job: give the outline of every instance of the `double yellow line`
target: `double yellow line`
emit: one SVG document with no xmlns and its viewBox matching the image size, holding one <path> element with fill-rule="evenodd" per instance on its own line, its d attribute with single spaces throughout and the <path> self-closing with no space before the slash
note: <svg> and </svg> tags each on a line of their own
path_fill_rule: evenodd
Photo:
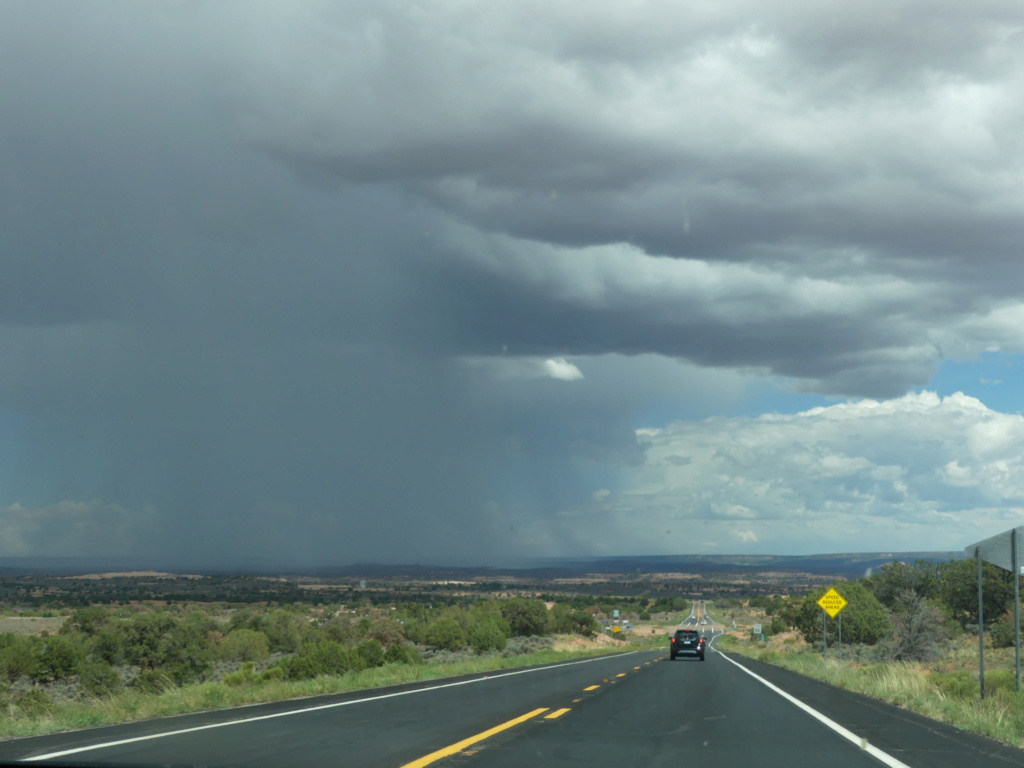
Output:
<svg viewBox="0 0 1024 768">
<path fill-rule="evenodd" d="M 490 737 L 540 715 L 544 712 L 548 712 L 549 708 L 538 708 L 526 714 L 508 721 L 497 726 L 427 755 L 412 762 L 406 764 L 401 768 L 421 768 L 439 760 L 462 751 L 471 746 Z M 565 713 L 569 709 L 562 709 L 545 716 L 550 719 Z"/>
<path fill-rule="evenodd" d="M 546 707 L 536 709 L 532 711 L 451 745 L 443 748 L 402 766 L 401 768 L 422 768 L 446 757 L 462 752 L 471 746 L 522 723 L 548 712 L 543 718 L 550 720 L 558 718 L 570 711 L 570 708 L 562 708 L 552 711 Z M 582 689 L 588 692 L 598 689 L 601 685 L 592 685 Z M 618 678 L 625 677 L 627 673 L 620 673 L 614 676 Z M 640 666 L 632 668 L 640 671 Z"/>
</svg>

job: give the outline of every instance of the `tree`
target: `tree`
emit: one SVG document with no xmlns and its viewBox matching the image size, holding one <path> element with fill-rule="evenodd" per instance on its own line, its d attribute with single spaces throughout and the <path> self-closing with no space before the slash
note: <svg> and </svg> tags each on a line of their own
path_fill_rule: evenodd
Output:
<svg viewBox="0 0 1024 768">
<path fill-rule="evenodd" d="M 977 579 L 977 564 L 974 558 L 943 564 L 939 571 L 938 597 L 950 608 L 954 616 L 963 626 L 976 625 L 978 620 Z M 987 562 L 982 563 L 983 608 L 986 627 L 998 621 L 1005 611 L 1008 604 L 1012 604 L 1013 594 L 1012 573 Z"/>
<path fill-rule="evenodd" d="M 842 611 L 843 621 L 843 640 L 851 643 L 874 644 L 890 630 L 889 614 L 871 592 L 858 582 L 843 582 L 834 586 L 849 603 Z M 793 624 L 802 634 L 807 643 L 822 641 L 823 612 L 816 602 L 831 587 L 822 587 L 806 595 L 793 616 Z M 828 641 L 833 644 L 838 638 L 838 620 L 828 620 Z"/>
<path fill-rule="evenodd" d="M 947 636 L 943 614 L 935 605 L 913 590 L 909 588 L 896 598 L 892 613 L 892 632 L 885 642 L 885 649 L 888 656 L 897 661 L 930 661 L 942 655 L 941 643 Z"/>
<path fill-rule="evenodd" d="M 288 653 L 296 651 L 302 643 L 308 627 L 308 621 L 303 617 L 283 609 L 279 609 L 272 612 L 261 622 L 259 627 L 252 627 L 264 631 L 268 638 L 271 651 Z"/>
<path fill-rule="evenodd" d="M 354 644 L 365 636 L 361 626 L 361 622 L 353 615 L 347 613 L 331 618 L 324 627 L 324 631 L 328 639 L 343 644 Z"/>
<path fill-rule="evenodd" d="M 125 641 L 121 622 L 116 622 L 107 625 L 92 637 L 91 655 L 100 660 L 112 665 L 117 665 L 123 663 L 125 659 Z"/>
<path fill-rule="evenodd" d="M 111 619 L 110 612 L 105 608 L 97 606 L 76 609 L 60 628 L 60 634 L 66 634 L 77 632 L 92 636 L 106 628 Z"/>
<path fill-rule="evenodd" d="M 373 668 L 381 666 L 385 663 L 385 652 L 379 643 L 375 640 L 370 639 L 359 643 L 355 650 L 357 654 L 361 657 L 363 664 L 366 668 Z"/>
<path fill-rule="evenodd" d="M 156 669 L 164 660 L 164 638 L 172 632 L 177 623 L 174 617 L 165 613 L 150 613 L 137 616 L 124 625 L 125 658 L 128 663 L 147 669 Z"/>
<path fill-rule="evenodd" d="M 511 598 L 501 603 L 501 611 L 503 618 L 507 621 L 514 636 L 531 636 L 548 634 L 549 628 L 549 617 L 546 605 L 542 601 L 523 598 Z"/>
<path fill-rule="evenodd" d="M 882 604 L 891 610 L 907 591 L 911 591 L 923 598 L 937 597 L 940 581 L 939 574 L 941 564 L 927 561 L 918 561 L 912 564 L 901 562 L 893 562 L 885 564 L 876 572 L 865 578 L 863 582 Z"/>
<path fill-rule="evenodd" d="M 10 683 L 14 683 L 23 676 L 34 677 L 39 664 L 36 646 L 40 641 L 36 638 L 23 636 L 10 633 L 0 634 L 0 677 Z"/>
<path fill-rule="evenodd" d="M 484 653 L 488 651 L 503 651 L 507 645 L 508 633 L 507 635 L 508 626 L 500 616 L 496 618 L 491 616 L 483 617 L 471 626 L 467 634 L 469 646 L 477 653 Z"/>
<path fill-rule="evenodd" d="M 549 625 L 553 632 L 569 634 L 577 634 L 589 637 L 594 635 L 598 630 L 598 625 L 592 614 L 586 610 L 575 610 L 567 604 L 559 603 L 551 609 Z"/>
<path fill-rule="evenodd" d="M 75 637 L 60 634 L 43 638 L 36 646 L 37 663 L 30 674 L 32 678 L 38 681 L 56 681 L 66 679 L 77 673 L 79 665 L 85 660 L 84 644 L 81 635 Z"/>
<path fill-rule="evenodd" d="M 462 627 L 453 617 L 442 617 L 430 625 L 426 634 L 426 641 L 428 645 L 441 649 L 454 651 L 466 648 L 468 644 L 466 634 Z"/>
<path fill-rule="evenodd" d="M 231 631 L 219 646 L 220 657 L 230 661 L 252 662 L 263 661 L 269 658 L 269 642 L 267 637 L 263 632 L 244 628 L 240 628 Z"/>
<path fill-rule="evenodd" d="M 392 618 L 388 617 L 382 617 L 374 620 L 369 628 L 368 635 L 369 639 L 377 641 L 383 648 L 387 648 L 393 645 L 402 643 L 405 639 L 402 626 L 399 622 Z"/>
<path fill-rule="evenodd" d="M 129 664 L 133 664 L 149 670 L 161 670 L 179 684 L 197 679 L 203 675 L 209 667 L 212 657 L 212 650 L 206 638 L 210 625 L 209 620 L 200 614 L 191 614 L 181 621 L 168 613 L 153 613 L 139 615 L 125 625 L 125 657 Z"/>
</svg>

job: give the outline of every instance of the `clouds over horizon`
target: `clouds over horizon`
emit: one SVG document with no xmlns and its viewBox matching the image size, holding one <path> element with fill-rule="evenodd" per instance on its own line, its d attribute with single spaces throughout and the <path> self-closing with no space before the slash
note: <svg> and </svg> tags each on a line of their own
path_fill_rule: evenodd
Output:
<svg viewBox="0 0 1024 768">
<path fill-rule="evenodd" d="M 453 557 L 598 551 L 608 535 L 563 523 L 589 511 L 614 527 L 670 507 L 667 488 L 684 489 L 697 463 L 736 481 L 704 503 L 679 491 L 727 534 L 687 539 L 713 546 L 785 547 L 783 506 L 847 520 L 882 509 L 911 526 L 964 504 L 996 519 L 1019 500 L 995 461 L 955 454 L 957 428 L 1012 424 L 957 403 L 936 405 L 947 435 L 906 443 L 907 460 L 885 464 L 864 446 L 842 444 L 840 431 L 868 424 L 880 440 L 896 438 L 866 416 L 745 421 L 754 402 L 847 399 L 858 410 L 872 397 L 891 424 L 913 421 L 910 392 L 927 385 L 945 362 L 1024 353 L 1024 273 L 1018 267 L 1024 232 L 1024 13 L 1011 1 L 829 5 L 793 0 L 767 8 L 744 0 L 690 8 L 659 0 L 628 5 L 513 2 L 481 7 L 443 0 L 408 5 L 253 1 L 244 10 L 216 3 L 87 4 L 54 15 L 30 3 L 0 10 L 0 83 L 11 105 L 0 128 L 0 457 L 0 508 L 27 527 L 26 511 L 67 503 L 157 511 L 167 551 L 184 552 L 198 539 L 214 554 L 234 539 L 252 557 L 378 558 Z M 725 413 L 731 428 L 762 441 L 763 476 L 745 464 L 752 450 L 717 446 L 714 460 L 681 453 L 662 467 L 658 442 L 689 429 L 711 450 L 702 419 Z M 644 473 L 660 491 L 624 497 Z M 657 549 L 664 537 L 653 532 L 631 546 Z M 785 439 L 808 422 L 821 432 Z M 639 427 L 665 428 L 650 443 Z"/>
<path fill-rule="evenodd" d="M 975 398 L 959 394 L 941 398 L 927 391 L 891 400 L 848 402 L 792 414 L 768 414 L 754 418 L 713 418 L 639 431 L 646 458 L 620 492 L 601 499 L 610 519 L 620 514 L 624 533 L 637 522 L 683 536 L 711 537 L 750 552 L 747 542 L 769 547 L 784 543 L 795 553 L 835 551 L 867 534 L 884 550 L 955 550 L 990 533 L 1015 525 L 1024 513 L 1024 416 L 993 411 Z"/>
</svg>

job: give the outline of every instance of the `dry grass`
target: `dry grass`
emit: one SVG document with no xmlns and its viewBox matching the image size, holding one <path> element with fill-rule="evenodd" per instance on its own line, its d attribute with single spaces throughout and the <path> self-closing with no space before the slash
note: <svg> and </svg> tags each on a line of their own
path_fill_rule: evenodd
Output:
<svg viewBox="0 0 1024 768">
<path fill-rule="evenodd" d="M 12 633 L 28 635 L 38 635 L 45 630 L 51 634 L 57 632 L 65 622 L 65 618 L 13 617 L 0 617 L 0 633 Z"/>
<path fill-rule="evenodd" d="M 966 730 L 983 734 L 1024 749 L 1024 696 L 1014 692 L 1013 649 L 986 649 L 986 699 L 980 700 L 977 676 L 977 640 L 966 637 L 954 644 L 943 658 L 935 662 L 924 663 L 841 661 L 832 656 L 827 660 L 804 644 L 776 637 L 766 646 L 732 634 L 716 644 L 722 650 L 734 651 L 829 683 L 838 687 L 864 694 Z"/>
</svg>

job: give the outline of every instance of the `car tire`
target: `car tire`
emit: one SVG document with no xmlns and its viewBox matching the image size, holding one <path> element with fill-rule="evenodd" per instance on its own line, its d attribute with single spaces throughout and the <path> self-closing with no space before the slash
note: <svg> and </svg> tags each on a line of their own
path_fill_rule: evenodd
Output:
<svg viewBox="0 0 1024 768">
<path fill-rule="evenodd" d="M 676 658 L 677 657 L 673 654 L 670 654 L 670 661 L 674 661 Z"/>
<path fill-rule="evenodd" d="M 705 655 L 703 654 L 701 654 L 699 658 L 702 663 L 705 659 Z"/>
</svg>

